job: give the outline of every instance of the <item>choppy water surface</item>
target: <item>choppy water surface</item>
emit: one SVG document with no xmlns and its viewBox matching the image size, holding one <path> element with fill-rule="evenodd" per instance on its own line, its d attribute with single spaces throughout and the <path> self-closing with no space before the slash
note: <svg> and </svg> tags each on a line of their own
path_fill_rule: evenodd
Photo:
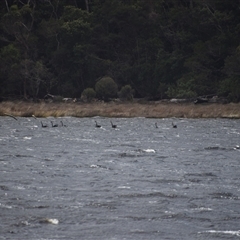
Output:
<svg viewBox="0 0 240 240">
<path fill-rule="evenodd" d="M 214 119 L 156 119 L 134 118 L 128 119 L 120 118 L 111 120 L 119 127 L 112 129 L 109 118 L 84 118 L 40 119 L 49 124 L 51 120 L 59 124 L 61 119 L 68 127 L 41 127 L 40 120 L 32 118 L 21 118 L 17 121 L 9 117 L 0 117 L 0 239 L 112 239 L 116 240 L 131 239 L 240 239 L 240 148 L 240 120 Z M 96 128 L 94 120 L 101 124 L 102 128 Z M 171 128 L 172 120 L 177 124 L 178 128 Z M 158 122 L 158 128 L 155 128 L 154 122 Z"/>
</svg>

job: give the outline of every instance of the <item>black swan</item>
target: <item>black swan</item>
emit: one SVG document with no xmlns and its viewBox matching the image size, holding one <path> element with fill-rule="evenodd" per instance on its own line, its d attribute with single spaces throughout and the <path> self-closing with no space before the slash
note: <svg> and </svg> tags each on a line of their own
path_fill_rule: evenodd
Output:
<svg viewBox="0 0 240 240">
<path fill-rule="evenodd" d="M 112 128 L 117 128 L 117 125 L 113 124 L 112 121 L 110 121 L 112 126 Z"/>
<path fill-rule="evenodd" d="M 51 121 L 52 127 L 58 127 L 58 124 L 54 124 L 53 121 Z"/>
<path fill-rule="evenodd" d="M 95 121 L 97 129 L 98 128 L 102 127 L 101 126 L 101 125 L 98 124 L 97 121 Z"/>
<path fill-rule="evenodd" d="M 41 123 L 41 124 L 43 128 L 49 127 L 48 126 L 47 124 L 43 124 L 42 120 Z"/>
</svg>

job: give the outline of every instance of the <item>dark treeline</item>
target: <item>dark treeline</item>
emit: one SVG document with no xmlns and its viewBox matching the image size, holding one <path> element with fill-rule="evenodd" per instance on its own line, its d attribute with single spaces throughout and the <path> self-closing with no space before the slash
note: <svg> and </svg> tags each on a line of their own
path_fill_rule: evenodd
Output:
<svg viewBox="0 0 240 240">
<path fill-rule="evenodd" d="M 0 94 L 1 98 L 42 98 L 48 93 L 65 97 L 80 97 L 85 88 L 95 88 L 96 83 L 100 78 L 107 76 L 111 77 L 117 85 L 119 90 L 129 84 L 134 90 L 136 97 L 142 97 L 151 99 L 176 98 L 192 98 L 205 95 L 215 95 L 226 97 L 231 101 L 240 102 L 240 0 L 93 0 L 1 0 L 0 5 Z"/>
</svg>

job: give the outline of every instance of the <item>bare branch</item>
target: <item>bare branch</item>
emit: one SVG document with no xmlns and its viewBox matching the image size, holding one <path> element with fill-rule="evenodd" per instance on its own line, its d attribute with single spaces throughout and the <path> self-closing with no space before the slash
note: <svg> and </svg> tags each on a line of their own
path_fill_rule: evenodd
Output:
<svg viewBox="0 0 240 240">
<path fill-rule="evenodd" d="M 9 8 L 7 0 L 5 0 L 6 5 L 7 9 L 8 13 L 9 12 Z"/>
<path fill-rule="evenodd" d="M 19 0 L 19 2 L 23 5 L 25 4 L 23 2 Z"/>
<path fill-rule="evenodd" d="M 58 19 L 58 18 L 55 8 L 52 3 L 51 0 L 46 0 L 51 6 L 53 10 L 54 16 L 55 14 L 56 19 Z"/>
<path fill-rule="evenodd" d="M 89 12 L 89 1 L 87 0 L 85 0 L 86 8 L 87 12 Z"/>
<path fill-rule="evenodd" d="M 21 24 L 28 30 L 26 31 L 31 31 L 31 27 L 30 30 L 22 21 Z"/>
<path fill-rule="evenodd" d="M 16 120 L 18 120 L 16 117 L 10 114 L 4 113 L 4 115 L 11 117 Z"/>
</svg>

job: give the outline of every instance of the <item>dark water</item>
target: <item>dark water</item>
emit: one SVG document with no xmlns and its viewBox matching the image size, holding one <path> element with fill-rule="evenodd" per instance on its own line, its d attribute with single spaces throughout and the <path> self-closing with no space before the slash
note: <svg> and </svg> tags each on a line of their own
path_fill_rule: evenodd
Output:
<svg viewBox="0 0 240 240">
<path fill-rule="evenodd" d="M 240 148 L 240 120 L 214 119 L 173 119 L 177 125 L 176 129 L 171 126 L 172 119 L 120 118 L 111 120 L 118 125 L 117 129 L 111 128 L 110 119 L 104 118 L 82 118 L 42 119 L 45 124 L 52 120 L 58 124 L 62 120 L 68 127 L 42 128 L 39 120 L 32 118 L 20 118 L 16 121 L 9 117 L 0 117 L 0 239 L 98 239 L 102 240 L 143 239 L 240 239 Z M 95 119 L 103 128 L 95 128 Z M 158 122 L 158 129 L 155 128 L 154 122 Z"/>
</svg>

